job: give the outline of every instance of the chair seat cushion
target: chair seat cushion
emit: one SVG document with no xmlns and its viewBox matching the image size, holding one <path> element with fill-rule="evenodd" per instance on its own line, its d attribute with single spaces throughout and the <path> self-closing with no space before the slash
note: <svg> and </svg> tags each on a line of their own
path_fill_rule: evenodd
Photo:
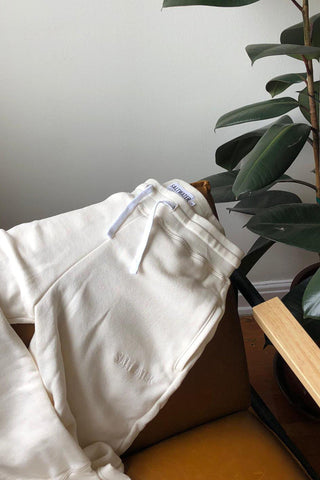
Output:
<svg viewBox="0 0 320 480">
<path fill-rule="evenodd" d="M 288 451 L 273 433 L 268 430 L 250 411 L 243 411 L 212 422 L 207 423 L 170 438 L 141 451 L 123 458 L 126 473 L 133 480 L 257 480 L 263 479 L 282 480 L 305 480 L 309 478 Z"/>
</svg>

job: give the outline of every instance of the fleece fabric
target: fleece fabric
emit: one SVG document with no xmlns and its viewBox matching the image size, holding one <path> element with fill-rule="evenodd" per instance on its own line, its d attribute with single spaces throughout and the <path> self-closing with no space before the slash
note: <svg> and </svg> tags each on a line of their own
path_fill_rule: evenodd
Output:
<svg viewBox="0 0 320 480">
<path fill-rule="evenodd" d="M 130 193 L 120 192 L 97 204 L 51 217 L 22 224 L 0 233 L 0 480 L 120 480 L 129 478 L 124 472 L 120 456 L 178 387 L 213 335 L 224 312 L 226 296 L 232 271 L 239 266 L 243 252 L 228 239 L 205 199 L 197 190 L 182 180 L 174 179 L 162 185 L 151 178 Z M 35 332 L 28 350 L 10 325 L 17 323 L 35 323 Z"/>
</svg>

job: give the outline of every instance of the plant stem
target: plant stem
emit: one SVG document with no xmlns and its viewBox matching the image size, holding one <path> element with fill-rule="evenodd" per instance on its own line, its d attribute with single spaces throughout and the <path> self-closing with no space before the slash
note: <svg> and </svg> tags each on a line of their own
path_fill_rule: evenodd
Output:
<svg viewBox="0 0 320 480">
<path fill-rule="evenodd" d="M 320 150 L 319 145 L 319 124 L 317 115 L 314 86 L 313 69 L 312 60 L 308 60 L 304 58 L 307 72 L 307 86 L 309 98 L 310 118 L 312 129 L 313 143 L 313 147 L 315 167 L 316 198 L 316 202 L 320 204 L 320 180 L 319 157 Z M 302 12 L 304 29 L 304 42 L 305 46 L 311 46 L 311 34 L 309 14 L 309 0 L 303 0 Z"/>
<path fill-rule="evenodd" d="M 308 182 L 300 180 L 294 179 L 284 179 L 282 180 L 277 180 L 278 183 L 295 183 L 310 187 L 311 188 L 316 191 L 317 191 L 317 187 L 314 185 Z"/>
<path fill-rule="evenodd" d="M 302 6 L 295 0 L 291 0 L 297 8 L 301 11 L 302 11 Z"/>
</svg>

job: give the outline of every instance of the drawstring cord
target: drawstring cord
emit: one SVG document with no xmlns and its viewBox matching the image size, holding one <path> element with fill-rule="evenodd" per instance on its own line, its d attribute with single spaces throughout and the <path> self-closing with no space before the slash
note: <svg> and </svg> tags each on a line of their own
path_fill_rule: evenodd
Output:
<svg viewBox="0 0 320 480">
<path fill-rule="evenodd" d="M 136 207 L 145 197 L 151 193 L 153 189 L 153 185 L 148 185 L 145 190 L 144 190 L 139 194 L 132 200 L 118 217 L 108 230 L 107 235 L 112 239 L 117 231 L 130 215 L 132 212 Z"/>
<path fill-rule="evenodd" d="M 137 274 L 140 265 L 145 251 L 147 247 L 152 228 L 157 208 L 161 204 L 168 205 L 172 211 L 176 208 L 176 204 L 170 201 L 160 200 L 155 205 L 149 218 L 148 219 L 147 224 L 143 233 L 142 239 L 138 247 L 135 257 L 131 266 L 128 272 L 132 274 Z"/>
<path fill-rule="evenodd" d="M 160 204 L 168 206 L 171 210 L 175 209 L 177 205 L 173 202 L 165 200 L 158 200 L 155 204 L 148 220 L 139 245 L 132 263 L 129 269 L 129 274 L 137 274 L 145 251 L 147 247 L 152 229 L 157 209 Z M 144 190 L 133 199 L 121 213 L 108 230 L 107 235 L 112 239 L 117 231 L 130 215 L 139 203 L 148 195 L 153 191 L 153 185 L 148 185 L 145 190 Z"/>
</svg>

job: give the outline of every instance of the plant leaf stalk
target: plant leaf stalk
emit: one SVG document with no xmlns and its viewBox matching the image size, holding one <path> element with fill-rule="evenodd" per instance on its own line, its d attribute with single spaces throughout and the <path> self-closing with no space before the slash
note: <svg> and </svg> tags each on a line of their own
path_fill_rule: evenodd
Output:
<svg viewBox="0 0 320 480">
<path fill-rule="evenodd" d="M 295 0 L 291 0 L 297 8 L 301 11 L 302 11 L 302 6 Z"/>
<path fill-rule="evenodd" d="M 285 179 L 279 180 L 276 182 L 281 183 L 295 183 L 303 185 L 308 187 L 316 191 L 318 191 L 317 190 L 316 186 L 308 182 L 296 179 L 289 178 L 291 179 Z"/>
<path fill-rule="evenodd" d="M 316 201 L 320 206 L 320 177 L 319 160 L 320 156 L 319 139 L 319 122 L 317 116 L 316 104 L 314 86 L 313 67 L 312 60 L 308 60 L 304 58 L 307 74 L 307 86 L 309 99 L 310 119 L 312 128 L 313 146 L 315 169 L 316 197 Z M 307 46 L 311 46 L 311 32 L 309 14 L 309 0 L 303 0 L 302 11 L 304 30 L 304 44 Z"/>
</svg>

